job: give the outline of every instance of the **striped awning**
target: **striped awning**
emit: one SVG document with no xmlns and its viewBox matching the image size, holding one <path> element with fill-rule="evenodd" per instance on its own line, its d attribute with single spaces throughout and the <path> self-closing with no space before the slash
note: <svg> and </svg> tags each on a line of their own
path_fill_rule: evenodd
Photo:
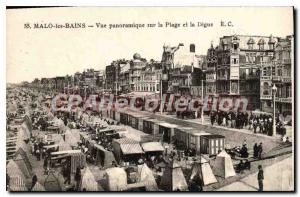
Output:
<svg viewBox="0 0 300 197">
<path fill-rule="evenodd" d="M 11 176 L 10 179 L 9 187 L 10 191 L 28 191 L 28 190 L 25 184 L 24 180 L 21 176 L 17 175 L 13 175 L 15 176 Z"/>
<path fill-rule="evenodd" d="M 142 148 L 141 147 L 138 143 L 134 144 L 133 143 L 131 144 L 120 144 L 120 149 L 121 147 L 122 152 L 124 155 L 133 154 L 142 154 L 143 152 Z"/>
<path fill-rule="evenodd" d="M 144 144 L 143 142 L 142 147 L 145 152 L 151 152 L 162 151 L 160 152 L 164 151 L 164 147 L 160 144 L 162 143 L 156 142 L 147 142 L 145 143 Z"/>
</svg>

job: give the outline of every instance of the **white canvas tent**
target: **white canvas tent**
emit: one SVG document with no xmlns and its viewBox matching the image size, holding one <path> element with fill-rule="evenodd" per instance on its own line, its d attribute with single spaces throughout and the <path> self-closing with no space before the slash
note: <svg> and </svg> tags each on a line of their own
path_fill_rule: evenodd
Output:
<svg viewBox="0 0 300 197">
<path fill-rule="evenodd" d="M 170 163 L 167 166 L 161 178 L 160 186 L 163 190 L 168 191 L 186 191 L 188 190 L 188 186 L 182 170 L 180 164 L 174 160 Z"/>
<path fill-rule="evenodd" d="M 27 186 L 26 188 L 25 182 L 23 177 L 19 175 L 13 175 L 15 176 L 10 176 L 9 190 L 12 191 L 28 191 Z"/>
<path fill-rule="evenodd" d="M 44 186 L 42 185 L 38 182 L 36 182 L 36 183 L 32 189 L 31 191 L 39 192 L 40 191 L 46 191 Z"/>
<path fill-rule="evenodd" d="M 217 181 L 208 162 L 205 158 L 201 157 L 201 161 L 197 162 L 194 163 L 192 168 L 192 172 L 190 178 L 191 179 L 195 179 L 200 181 L 203 186 L 206 185 L 213 184 L 211 183 L 216 183 Z"/>
<path fill-rule="evenodd" d="M 70 130 L 66 130 L 65 135 L 65 140 L 70 146 L 74 146 L 78 145 L 79 139 L 80 141 L 80 135 L 79 138 L 75 138 L 73 132 L 72 134 Z"/>
<path fill-rule="evenodd" d="M 87 191 L 98 191 L 98 184 L 94 176 L 88 167 L 87 167 L 84 172 L 81 179 L 80 190 L 81 191 L 83 191 L 85 189 Z"/>
<path fill-rule="evenodd" d="M 121 191 L 126 189 L 127 185 L 127 175 L 124 169 L 122 168 L 117 167 L 113 167 L 113 168 L 106 169 L 105 172 L 106 182 L 106 186 L 108 191 Z"/>
<path fill-rule="evenodd" d="M 21 177 L 23 179 L 25 179 L 25 177 L 23 173 L 19 167 L 15 162 L 16 161 L 10 160 L 9 161 L 7 165 L 6 164 L 6 169 L 7 173 L 9 176 L 10 177 L 17 176 L 17 175 Z"/>
<path fill-rule="evenodd" d="M 156 181 L 152 172 L 146 164 L 143 164 L 138 166 L 138 182 L 143 182 L 145 184 L 147 192 L 148 191 L 158 191 L 158 187 Z"/>
<path fill-rule="evenodd" d="M 225 150 L 222 150 L 217 156 L 214 164 L 213 169 L 215 175 L 218 176 L 225 178 L 226 178 L 237 175 L 236 174 L 233 165 L 230 155 L 227 154 Z"/>
<path fill-rule="evenodd" d="M 58 147 L 59 145 L 59 151 L 61 151 L 72 150 L 71 146 L 66 142 L 62 139 L 61 138 L 61 142 L 60 140 Z"/>
<path fill-rule="evenodd" d="M 26 160 L 25 155 L 17 154 L 16 155 L 15 162 L 18 166 L 19 168 L 22 172 L 24 176 L 24 177 L 29 178 L 32 176 L 32 171 L 31 166 L 28 159 L 28 156 Z M 24 154 L 26 154 L 25 151 Z"/>
</svg>

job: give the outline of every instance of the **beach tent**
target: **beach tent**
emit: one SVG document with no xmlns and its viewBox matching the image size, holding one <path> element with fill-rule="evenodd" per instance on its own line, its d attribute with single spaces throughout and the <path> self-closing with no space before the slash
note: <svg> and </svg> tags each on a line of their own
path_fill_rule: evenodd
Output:
<svg viewBox="0 0 300 197">
<path fill-rule="evenodd" d="M 148 191 L 158 191 L 158 187 L 156 181 L 152 172 L 146 164 L 143 164 L 138 166 L 138 182 L 143 182 L 145 184 L 147 192 Z"/>
<path fill-rule="evenodd" d="M 55 117 L 52 112 L 49 111 L 46 116 L 48 119 L 48 120 L 53 121 L 54 117 Z"/>
<path fill-rule="evenodd" d="M 29 147 L 19 135 L 16 139 L 11 140 L 8 142 L 6 147 L 6 151 L 8 155 L 12 155 L 15 154 L 16 151 L 21 148 L 26 152 L 30 152 Z"/>
<path fill-rule="evenodd" d="M 58 127 L 60 130 L 64 130 L 65 129 L 65 125 L 63 121 L 64 120 L 58 119 L 60 118 L 55 117 L 52 121 L 54 127 Z"/>
<path fill-rule="evenodd" d="M 201 161 L 196 162 L 195 161 L 193 165 L 191 174 L 190 179 L 193 180 L 191 179 L 198 181 L 202 184 L 202 186 L 211 184 L 212 183 L 216 183 L 217 181 L 208 162 L 205 158 L 201 157 Z"/>
<path fill-rule="evenodd" d="M 217 156 L 214 164 L 213 169 L 215 175 L 218 176 L 225 178 L 229 177 L 234 176 L 236 175 L 231 158 L 226 152 L 227 151 L 223 150 Z"/>
<path fill-rule="evenodd" d="M 59 144 L 63 139 L 62 135 L 60 134 L 52 134 L 52 140 L 53 140 L 55 144 Z"/>
<path fill-rule="evenodd" d="M 18 128 L 18 135 L 17 133 L 18 137 L 19 138 L 23 140 L 28 140 L 30 138 L 30 134 L 28 130 L 25 128 L 24 124 L 23 124 L 19 127 Z"/>
<path fill-rule="evenodd" d="M 68 154 L 71 156 L 71 171 L 72 173 L 76 173 L 76 169 L 79 167 L 80 168 L 82 168 L 86 166 L 86 156 L 85 154 L 81 152 L 76 152 L 74 151 L 71 153 Z"/>
<path fill-rule="evenodd" d="M 71 129 L 71 133 L 72 135 L 76 140 L 78 143 L 80 140 L 80 130 L 78 129 Z"/>
<path fill-rule="evenodd" d="M 31 191 L 38 192 L 42 191 L 46 191 L 44 186 L 42 185 L 38 182 L 36 182 L 36 183 L 32 189 Z"/>
<path fill-rule="evenodd" d="M 29 161 L 29 159 L 25 151 L 21 148 L 19 148 L 17 152 L 15 154 L 15 158 L 14 160 L 15 162 L 18 166 L 22 172 L 23 174 L 26 178 L 30 178 L 32 175 L 32 167 Z"/>
<path fill-rule="evenodd" d="M 177 161 L 173 160 L 167 165 L 161 178 L 160 186 L 163 190 L 168 191 L 186 191 L 188 190 L 188 186 L 183 173 L 180 165 Z"/>
<path fill-rule="evenodd" d="M 77 146 L 79 141 L 80 141 L 80 136 L 79 139 L 74 137 L 74 136 L 73 132 L 72 134 L 70 130 L 66 130 L 65 135 L 65 141 L 71 146 Z"/>
<path fill-rule="evenodd" d="M 133 159 L 131 160 L 137 159 L 144 153 L 138 141 L 133 140 L 129 138 L 121 138 L 119 139 L 114 139 L 112 142 L 116 159 L 119 163 L 122 159 L 124 160 L 128 160 Z"/>
<path fill-rule="evenodd" d="M 71 173 L 75 173 L 77 168 L 77 167 L 82 168 L 86 166 L 86 155 L 79 150 L 63 150 L 65 151 L 61 151 L 53 152 L 51 154 L 51 159 L 64 158 L 68 157 L 70 158 L 71 166 Z"/>
<path fill-rule="evenodd" d="M 10 159 L 6 166 L 6 173 L 7 173 L 9 177 L 16 176 L 18 175 L 19 176 L 23 179 L 25 179 L 25 177 L 23 173 L 19 167 L 16 163 L 15 161 L 11 160 Z"/>
<path fill-rule="evenodd" d="M 96 164 L 100 164 L 100 166 L 104 168 L 111 167 L 113 162 L 116 162 L 113 152 L 106 150 L 100 145 L 96 144 L 94 144 L 94 148 L 95 147 L 97 152 L 96 153 Z"/>
<path fill-rule="evenodd" d="M 71 146 L 65 141 L 62 139 L 61 138 L 61 142 L 60 140 L 58 147 L 59 145 L 59 151 L 61 151 L 72 150 Z"/>
<path fill-rule="evenodd" d="M 29 116 L 27 115 L 25 115 L 24 118 L 24 124 L 26 127 L 27 128 L 28 128 L 30 134 L 32 131 L 32 122 Z"/>
<path fill-rule="evenodd" d="M 127 175 L 124 169 L 122 168 L 117 167 L 113 167 L 105 170 L 106 186 L 107 191 L 121 191 L 126 189 L 127 185 Z"/>
<path fill-rule="evenodd" d="M 12 191 L 28 191 L 28 190 L 25 184 L 24 178 L 22 176 L 15 174 L 16 175 L 10 176 L 9 186 L 9 190 Z"/>
<path fill-rule="evenodd" d="M 60 173 L 56 172 L 54 173 L 50 173 L 46 178 L 44 182 L 44 187 L 46 191 L 53 191 L 57 192 L 62 191 L 62 186 L 61 188 L 60 182 L 58 178 L 59 174 Z"/>
<path fill-rule="evenodd" d="M 81 191 L 83 191 L 84 188 L 86 191 L 98 191 L 98 184 L 94 176 L 91 171 L 87 166 L 86 169 L 85 169 L 81 179 L 80 190 Z"/>
</svg>

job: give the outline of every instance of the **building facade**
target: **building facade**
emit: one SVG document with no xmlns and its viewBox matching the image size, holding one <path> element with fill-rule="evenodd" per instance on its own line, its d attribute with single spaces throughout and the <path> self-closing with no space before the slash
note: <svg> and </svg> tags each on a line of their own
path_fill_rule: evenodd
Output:
<svg viewBox="0 0 300 197">
<path fill-rule="evenodd" d="M 292 91 L 292 84 L 293 56 L 293 36 L 288 36 L 285 38 L 280 38 L 276 41 L 274 51 L 274 56 L 271 63 L 267 64 L 262 64 L 261 71 L 260 84 L 260 88 L 261 110 L 269 112 L 273 112 L 273 97 L 272 88 L 275 83 L 277 90 L 275 98 L 276 112 L 281 114 L 285 116 L 287 115 L 291 115 L 292 111 L 292 100 L 293 96 Z"/>
<path fill-rule="evenodd" d="M 272 36 L 257 36 L 235 35 L 225 36 L 220 38 L 219 44 L 215 49 L 212 45 L 207 54 L 207 70 L 206 74 L 207 84 L 206 93 L 212 97 L 218 99 L 225 98 L 238 99 L 242 98 L 248 100 L 247 110 L 251 110 L 260 109 L 260 71 L 263 66 L 272 64 L 275 52 L 275 45 L 279 39 Z"/>
<path fill-rule="evenodd" d="M 152 62 L 148 63 L 147 64 L 142 70 L 141 69 L 140 76 L 141 76 L 137 82 L 136 80 L 136 90 L 134 91 L 141 92 L 160 93 L 160 86 L 162 74 L 162 66 L 161 62 L 150 61 Z"/>
<path fill-rule="evenodd" d="M 130 70 L 129 75 L 130 83 L 129 81 L 130 87 L 130 91 L 138 91 L 140 87 L 141 75 L 142 71 L 143 71 L 147 64 L 147 63 L 146 59 L 142 58 L 140 54 L 136 53 L 133 56 L 133 60 L 130 61 Z"/>
</svg>

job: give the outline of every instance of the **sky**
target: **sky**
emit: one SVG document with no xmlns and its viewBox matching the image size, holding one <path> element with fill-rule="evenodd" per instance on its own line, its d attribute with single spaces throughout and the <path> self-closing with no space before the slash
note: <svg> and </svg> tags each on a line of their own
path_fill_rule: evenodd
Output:
<svg viewBox="0 0 300 197">
<path fill-rule="evenodd" d="M 293 35 L 293 7 L 70 7 L 66 8 L 15 9 L 6 10 L 6 82 L 11 83 L 16 83 L 24 81 L 31 81 L 36 78 L 62 76 L 91 68 L 102 70 L 114 60 L 122 58 L 131 59 L 134 53 L 139 53 L 143 58 L 161 60 L 164 44 L 175 46 L 182 42 L 186 46 L 192 43 L 196 45 L 196 54 L 205 54 L 212 43 L 217 46 L 220 37 L 233 34 L 275 36 L 284 37 L 288 35 Z M 164 27 L 132 29 L 101 29 L 95 27 L 95 23 L 110 24 L 130 23 L 153 24 L 160 22 Z M 95 28 L 57 29 L 33 29 L 33 23 L 45 24 L 62 24 L 75 22 L 93 26 Z M 165 22 L 182 24 L 191 22 L 195 23 L 199 22 L 212 23 L 213 27 L 204 28 L 200 27 L 165 27 Z M 231 20 L 233 27 L 221 27 L 221 21 L 227 22 Z M 26 23 L 32 25 L 31 29 L 23 28 Z"/>
</svg>

